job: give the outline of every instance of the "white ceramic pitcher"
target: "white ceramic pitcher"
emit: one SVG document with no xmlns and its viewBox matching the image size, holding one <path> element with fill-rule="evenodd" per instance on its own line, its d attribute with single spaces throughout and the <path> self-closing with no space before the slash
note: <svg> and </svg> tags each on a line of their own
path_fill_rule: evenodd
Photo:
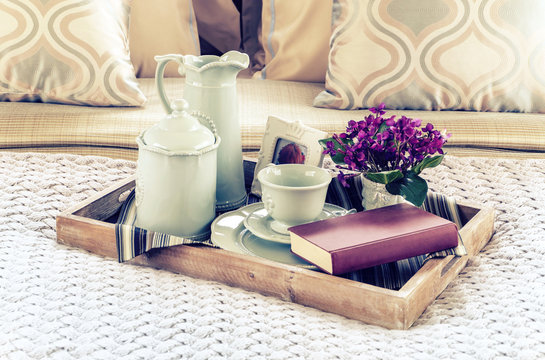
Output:
<svg viewBox="0 0 545 360">
<path fill-rule="evenodd" d="M 218 133 L 222 140 L 218 150 L 216 205 L 217 210 L 221 212 L 235 209 L 246 203 L 246 193 L 244 177 L 240 129 L 236 88 L 236 78 L 239 72 L 249 66 L 249 55 L 235 51 L 230 51 L 220 57 L 211 55 L 198 56 L 188 55 L 167 55 L 154 57 L 158 62 L 156 81 L 161 101 L 167 112 L 171 114 L 172 110 L 163 85 L 164 68 L 169 61 L 176 61 L 179 65 L 179 71 L 181 75 L 185 74 L 185 81 L 183 97 L 189 104 L 190 112 L 196 112 L 208 116 L 216 126 Z"/>
</svg>

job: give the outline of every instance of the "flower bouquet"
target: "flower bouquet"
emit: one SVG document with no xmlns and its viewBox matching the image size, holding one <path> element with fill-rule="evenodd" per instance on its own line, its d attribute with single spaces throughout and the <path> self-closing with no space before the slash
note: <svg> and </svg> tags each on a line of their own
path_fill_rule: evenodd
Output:
<svg viewBox="0 0 545 360">
<path fill-rule="evenodd" d="M 324 153 L 329 155 L 340 171 L 338 177 L 344 186 L 348 186 L 346 178 L 360 174 L 375 183 L 385 184 L 386 190 L 393 195 L 399 195 L 416 206 L 421 206 L 426 197 L 428 186 L 426 181 L 418 175 L 425 169 L 438 166 L 444 157 L 443 146 L 451 135 L 435 130 L 432 124 L 428 123 L 425 127 L 421 129 L 421 120 L 402 116 L 396 119 L 396 116 L 385 117 L 385 106 L 383 102 L 379 107 L 368 109 L 372 113 L 360 121 L 349 120 L 345 133 L 335 134 L 330 138 L 318 140 L 324 149 Z M 347 170 L 351 172 L 346 174 L 341 170 Z"/>
</svg>

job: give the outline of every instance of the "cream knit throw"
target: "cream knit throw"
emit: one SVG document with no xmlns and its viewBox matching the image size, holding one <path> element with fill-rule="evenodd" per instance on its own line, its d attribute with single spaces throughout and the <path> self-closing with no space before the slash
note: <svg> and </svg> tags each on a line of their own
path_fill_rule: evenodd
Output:
<svg viewBox="0 0 545 360">
<path fill-rule="evenodd" d="M 466 159 L 447 157 L 441 167 L 424 172 L 433 190 L 475 202 L 494 206 L 498 211 L 495 235 L 489 244 L 447 288 L 408 331 L 391 331 L 310 308 L 215 283 L 157 270 L 124 264 L 56 243 L 55 216 L 60 212 L 135 171 L 135 163 L 95 157 L 0 152 L 0 358 L 15 359 L 296 359 L 497 359 L 545 359 L 545 160 Z"/>
</svg>

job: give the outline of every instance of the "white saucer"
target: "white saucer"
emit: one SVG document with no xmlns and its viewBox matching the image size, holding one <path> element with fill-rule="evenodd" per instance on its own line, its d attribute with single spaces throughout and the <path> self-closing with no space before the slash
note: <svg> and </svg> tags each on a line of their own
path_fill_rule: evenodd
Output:
<svg viewBox="0 0 545 360">
<path fill-rule="evenodd" d="M 264 240 L 256 236 L 246 229 L 243 223 L 243 219 L 258 208 L 260 203 L 255 203 L 221 215 L 214 220 L 211 226 L 211 240 L 213 244 L 225 250 L 232 251 L 239 254 L 251 255 L 285 264 L 292 265 L 317 271 L 317 267 L 305 261 L 290 252 L 290 244 L 285 244 Z"/>
<path fill-rule="evenodd" d="M 252 233 L 262 239 L 285 244 L 291 244 L 289 233 L 286 231 L 279 230 L 278 226 L 275 226 L 277 222 L 269 216 L 262 203 L 251 204 L 256 207 L 253 211 L 249 212 L 248 216 L 245 217 L 243 222 L 245 227 Z M 326 203 L 321 213 L 315 221 L 322 220 L 327 218 L 345 215 L 351 211 L 349 211 L 336 205 Z"/>
</svg>

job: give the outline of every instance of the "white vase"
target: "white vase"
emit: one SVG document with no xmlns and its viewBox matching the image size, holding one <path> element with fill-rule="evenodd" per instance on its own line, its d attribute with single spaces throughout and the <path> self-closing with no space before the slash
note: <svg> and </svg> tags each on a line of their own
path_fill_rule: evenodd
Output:
<svg viewBox="0 0 545 360">
<path fill-rule="evenodd" d="M 401 203 L 407 202 L 402 196 L 390 194 L 387 190 L 384 184 L 374 182 L 368 179 L 361 173 L 362 189 L 362 205 L 365 210 L 369 210 L 373 209 Z"/>
</svg>

